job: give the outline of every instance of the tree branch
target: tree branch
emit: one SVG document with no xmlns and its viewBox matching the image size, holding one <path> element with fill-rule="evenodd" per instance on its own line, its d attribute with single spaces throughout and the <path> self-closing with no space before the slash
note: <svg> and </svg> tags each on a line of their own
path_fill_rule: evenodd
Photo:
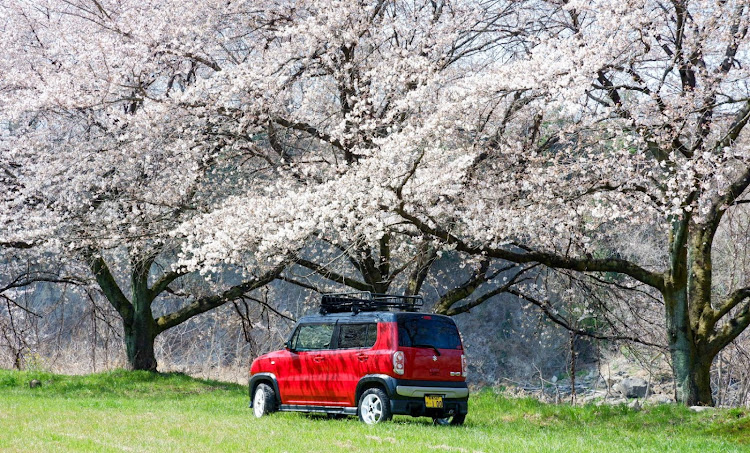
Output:
<svg viewBox="0 0 750 453">
<path fill-rule="evenodd" d="M 271 306 L 266 302 L 260 299 L 253 297 L 247 296 L 243 296 L 242 299 L 248 299 L 259 304 L 281 318 L 292 322 L 296 322 L 295 319 L 280 312 Z"/>
<path fill-rule="evenodd" d="M 405 295 L 418 295 L 433 263 L 437 258 L 437 250 L 429 247 L 429 243 L 425 242 L 420 245 L 420 249 L 417 254 L 415 267 L 407 282 Z"/>
<path fill-rule="evenodd" d="M 729 294 L 722 302 L 717 310 L 715 310 L 711 319 L 714 323 L 720 319 L 741 303 L 744 299 L 750 298 L 750 287 L 745 287 L 736 290 Z"/>
<path fill-rule="evenodd" d="M 85 282 L 74 277 L 62 277 L 54 276 L 54 274 L 45 275 L 44 273 L 32 274 L 34 273 L 25 273 L 18 276 L 12 281 L 0 289 L 0 294 L 11 289 L 26 287 L 34 283 L 41 283 L 41 282 L 66 284 L 83 285 Z"/>
<path fill-rule="evenodd" d="M 578 335 L 601 340 L 622 341 L 627 341 L 644 345 L 658 348 L 662 350 L 665 349 L 663 345 L 649 342 L 636 337 L 619 335 L 602 335 L 571 326 L 570 323 L 555 313 L 552 307 L 545 301 L 540 301 L 532 297 L 509 288 L 505 292 L 515 295 L 521 299 L 526 300 L 540 308 L 549 320 L 565 329 Z"/>
<path fill-rule="evenodd" d="M 168 329 L 178 325 L 197 315 L 218 307 L 230 301 L 238 299 L 253 290 L 261 287 L 269 283 L 278 277 L 285 267 L 287 263 L 283 263 L 262 276 L 232 287 L 220 294 L 199 298 L 186 306 L 172 313 L 159 317 L 156 321 L 157 334 Z"/>
<path fill-rule="evenodd" d="M 123 293 L 109 269 L 104 259 L 100 256 L 88 255 L 87 260 L 90 268 L 98 284 L 106 298 L 122 317 L 125 323 L 127 324 L 132 322 L 133 308 L 131 303 Z"/>
<path fill-rule="evenodd" d="M 8 248 L 23 249 L 29 249 L 33 247 L 35 246 L 33 245 L 35 244 L 26 242 L 20 241 L 0 241 L 0 247 Z"/>
<path fill-rule="evenodd" d="M 296 256 L 295 263 L 307 268 L 327 279 L 361 291 L 373 291 L 372 286 L 363 282 L 347 277 L 332 271 L 324 266 L 304 259 Z"/>
<path fill-rule="evenodd" d="M 709 339 L 709 345 L 714 351 L 718 352 L 739 336 L 750 324 L 750 300 L 744 297 L 745 304 L 736 316 L 730 320 L 724 325 L 714 334 Z"/>
<path fill-rule="evenodd" d="M 170 284 L 177 279 L 186 274 L 185 272 L 181 271 L 172 271 L 164 274 L 157 280 L 149 290 L 151 300 L 155 299 L 158 295 L 165 291 Z"/>
<path fill-rule="evenodd" d="M 326 133 L 321 132 L 315 127 L 307 123 L 301 122 L 292 122 L 280 117 L 276 117 L 271 120 L 282 126 L 307 133 L 333 146 L 342 150 L 344 149 L 343 143 Z"/>
<path fill-rule="evenodd" d="M 476 291 L 480 285 L 488 281 L 487 272 L 489 268 L 490 262 L 489 258 L 485 258 L 480 261 L 479 266 L 463 284 L 452 289 L 442 296 L 440 298 L 434 312 L 444 314 L 456 303 L 468 297 Z"/>
<path fill-rule="evenodd" d="M 745 106 L 738 111 L 734 118 L 734 120 L 728 129 L 724 137 L 716 145 L 715 149 L 720 149 L 729 146 L 735 141 L 750 119 L 750 99 L 745 104 Z"/>
<path fill-rule="evenodd" d="M 280 275 L 277 279 L 300 287 L 317 292 L 322 294 L 324 291 L 317 287 L 312 285 L 286 276 Z"/>
<path fill-rule="evenodd" d="M 403 205 L 396 208 L 396 212 L 421 231 L 455 246 L 456 250 L 477 256 L 485 256 L 493 258 L 497 258 L 516 263 L 531 263 L 536 262 L 552 268 L 567 269 L 583 272 L 613 272 L 627 275 L 643 283 L 660 290 L 664 289 L 665 283 L 664 275 L 649 271 L 629 261 L 616 258 L 601 259 L 587 258 L 572 258 L 548 252 L 532 251 L 516 252 L 498 248 L 485 248 L 470 245 L 452 234 L 438 227 L 432 227 L 415 216 L 406 212 Z"/>
<path fill-rule="evenodd" d="M 445 311 L 444 314 L 451 316 L 463 313 L 468 312 L 473 308 L 485 302 L 491 298 L 502 293 L 508 292 L 509 289 L 514 285 L 521 282 L 526 279 L 520 279 L 521 276 L 537 265 L 532 265 L 519 271 L 504 284 L 492 290 L 465 304 L 455 308 L 451 308 Z M 516 266 L 509 266 L 500 271 L 509 270 Z"/>
</svg>

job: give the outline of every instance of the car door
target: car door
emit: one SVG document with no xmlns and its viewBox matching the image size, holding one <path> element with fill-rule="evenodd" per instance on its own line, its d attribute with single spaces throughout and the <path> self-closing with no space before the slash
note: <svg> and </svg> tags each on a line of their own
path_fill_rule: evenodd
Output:
<svg viewBox="0 0 750 453">
<path fill-rule="evenodd" d="M 299 325 L 292 337 L 289 345 L 290 355 L 288 362 L 279 372 L 278 380 L 283 404 L 302 405 L 319 405 L 328 392 L 326 387 L 330 349 L 335 323 L 313 323 Z"/>
<path fill-rule="evenodd" d="M 369 352 L 376 342 L 377 334 L 377 323 L 339 323 L 335 332 L 335 355 L 330 362 L 328 374 L 330 382 L 329 386 L 331 390 L 330 396 L 336 405 L 349 406 L 357 405 L 354 399 L 358 382 L 363 376 L 369 373 L 372 366 Z"/>
</svg>

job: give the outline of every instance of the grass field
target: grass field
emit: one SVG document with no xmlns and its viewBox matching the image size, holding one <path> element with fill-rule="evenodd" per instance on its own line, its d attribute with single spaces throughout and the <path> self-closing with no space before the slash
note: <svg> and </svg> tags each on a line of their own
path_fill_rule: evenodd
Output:
<svg viewBox="0 0 750 453">
<path fill-rule="evenodd" d="M 85 376 L 62 376 L 43 373 L 0 370 L 0 451 L 48 452 L 53 451 L 268 451 L 276 452 L 337 451 L 396 451 L 410 453 L 421 451 L 490 452 L 504 451 L 515 452 L 558 451 L 606 453 L 646 451 L 711 452 L 750 451 L 750 413 L 738 409 L 695 413 L 675 405 L 651 407 L 638 412 L 622 407 L 579 407 L 545 405 L 529 399 L 507 399 L 488 390 L 472 396 L 466 425 L 462 427 L 433 426 L 427 418 L 396 417 L 394 422 L 368 427 L 354 418 L 337 420 L 286 412 L 255 420 L 248 406 L 246 388 L 238 385 L 193 379 L 181 374 L 156 375 L 147 373 L 119 371 Z M 39 378 L 43 384 L 42 388 L 29 389 L 28 381 Z"/>
</svg>

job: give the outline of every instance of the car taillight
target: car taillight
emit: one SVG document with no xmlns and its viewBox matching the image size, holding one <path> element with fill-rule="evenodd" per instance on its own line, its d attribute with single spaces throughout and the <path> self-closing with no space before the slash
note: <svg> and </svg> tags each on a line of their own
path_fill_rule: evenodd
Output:
<svg viewBox="0 0 750 453">
<path fill-rule="evenodd" d="M 467 362 L 466 357 L 463 353 L 461 356 L 462 377 L 467 377 L 467 373 L 468 371 L 467 366 Z"/>
<path fill-rule="evenodd" d="M 403 375 L 405 367 L 405 356 L 403 351 L 396 351 L 393 355 L 393 370 L 395 374 Z"/>
</svg>

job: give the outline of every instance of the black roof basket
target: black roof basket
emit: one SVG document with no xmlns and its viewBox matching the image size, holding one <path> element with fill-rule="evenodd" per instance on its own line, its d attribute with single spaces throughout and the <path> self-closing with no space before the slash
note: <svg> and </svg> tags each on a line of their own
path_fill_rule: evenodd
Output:
<svg viewBox="0 0 750 453">
<path fill-rule="evenodd" d="M 355 313 L 363 311 L 388 311 L 392 309 L 396 309 L 413 312 L 419 311 L 423 304 L 423 300 L 422 296 L 408 296 L 385 294 L 375 294 L 368 292 L 353 292 L 351 293 L 331 293 L 322 295 L 320 310 L 320 314 L 348 312 L 350 311 Z"/>
</svg>

